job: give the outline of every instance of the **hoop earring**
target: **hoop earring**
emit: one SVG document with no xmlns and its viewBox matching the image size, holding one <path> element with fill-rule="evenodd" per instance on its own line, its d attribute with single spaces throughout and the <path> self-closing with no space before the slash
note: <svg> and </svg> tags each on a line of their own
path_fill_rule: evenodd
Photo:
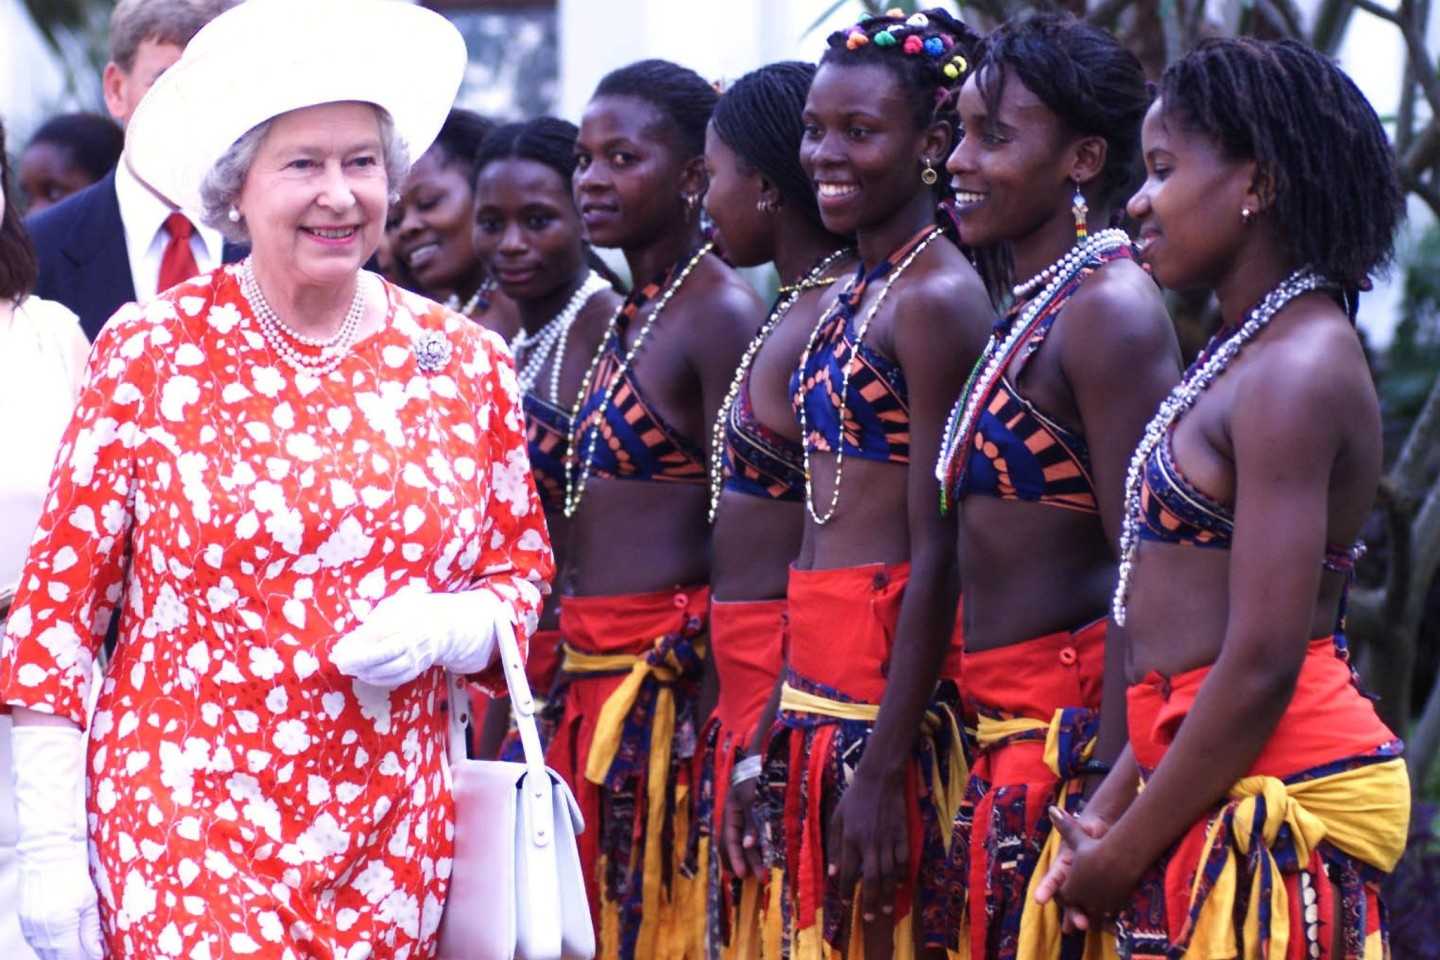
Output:
<svg viewBox="0 0 1440 960">
<path fill-rule="evenodd" d="M 1074 217 L 1076 238 L 1076 243 L 1083 243 L 1088 237 L 1088 204 L 1081 190 L 1079 180 L 1075 179 L 1075 191 L 1072 201 L 1072 213 Z"/>
<path fill-rule="evenodd" d="M 920 174 L 920 179 L 923 184 L 928 187 L 933 187 L 938 181 L 938 174 L 934 168 L 932 160 L 927 157 L 922 159 L 924 166 Z"/>
<path fill-rule="evenodd" d="M 238 223 L 241 219 L 241 215 L 236 206 L 231 205 L 226 215 L 228 220 L 233 223 Z"/>
<path fill-rule="evenodd" d="M 778 201 L 770 198 L 762 197 L 757 199 L 756 204 L 756 209 L 761 212 L 768 213 L 772 213 L 779 209 L 780 205 Z"/>
</svg>

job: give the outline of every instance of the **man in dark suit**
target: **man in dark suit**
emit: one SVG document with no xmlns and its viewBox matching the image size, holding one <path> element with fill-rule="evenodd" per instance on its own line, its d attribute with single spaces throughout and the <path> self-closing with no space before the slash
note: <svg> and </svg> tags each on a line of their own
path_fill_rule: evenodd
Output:
<svg viewBox="0 0 1440 960">
<path fill-rule="evenodd" d="M 132 175 L 122 160 L 118 168 L 97 183 L 26 220 L 41 265 L 35 294 L 63 303 L 78 315 L 85 331 L 92 341 L 115 310 L 125 302 L 147 300 L 173 283 L 238 258 L 242 251 L 225 246 L 218 232 L 199 224 L 195 211 L 176 211 Z M 103 77 L 105 103 L 112 116 L 124 126 L 155 79 L 180 57 L 184 47 L 202 26 L 236 0 L 120 0 L 111 14 L 110 55 Z"/>
</svg>

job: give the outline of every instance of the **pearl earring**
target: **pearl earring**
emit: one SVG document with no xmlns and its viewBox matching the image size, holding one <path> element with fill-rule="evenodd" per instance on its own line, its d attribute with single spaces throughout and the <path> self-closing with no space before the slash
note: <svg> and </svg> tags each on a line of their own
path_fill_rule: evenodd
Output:
<svg viewBox="0 0 1440 960">
<path fill-rule="evenodd" d="M 229 209 L 226 216 L 229 221 L 233 223 L 237 223 L 241 220 L 241 215 L 238 209 L 233 204 Z"/>
</svg>

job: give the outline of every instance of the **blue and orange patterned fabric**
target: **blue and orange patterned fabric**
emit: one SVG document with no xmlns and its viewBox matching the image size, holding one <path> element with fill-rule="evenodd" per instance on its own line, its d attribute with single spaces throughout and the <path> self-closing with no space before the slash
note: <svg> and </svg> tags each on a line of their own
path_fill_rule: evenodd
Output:
<svg viewBox="0 0 1440 960">
<path fill-rule="evenodd" d="M 1146 462 L 1142 479 L 1140 539 L 1210 548 L 1229 549 L 1233 538 L 1234 518 L 1231 508 L 1215 500 L 1188 480 L 1173 462 L 1173 428 L 1154 448 Z M 1330 544 L 1326 549 L 1324 564 L 1326 569 L 1350 575 L 1363 549 L 1359 544 L 1347 548 Z"/>
<path fill-rule="evenodd" d="M 1092 273 L 1117 259 L 1135 259 L 1134 249 L 1128 245 L 1095 255 L 1051 297 L 1033 321 L 1034 327 L 996 379 L 976 420 L 970 450 L 964 452 L 964 465 L 956 485 L 956 498 L 976 495 L 1039 503 L 1096 515 L 1098 510 L 1088 450 L 1084 437 L 1043 413 L 1018 392 L 1006 376 L 1018 377 L 1017 361 L 1022 364 L 1039 350 L 1058 316 Z M 997 326 L 996 336 L 1003 340 L 1012 324 L 1018 323 L 1030 301 L 1016 302 Z"/>
<path fill-rule="evenodd" d="M 723 489 L 751 496 L 786 501 L 800 501 L 804 496 L 805 478 L 802 447 L 772 430 L 756 417 L 750 397 L 750 376 L 747 372 L 729 409 L 726 421 L 723 452 Z"/>
<path fill-rule="evenodd" d="M 703 449 L 670 424 L 647 403 L 632 370 L 623 362 L 627 352 L 624 341 L 628 325 L 643 307 L 674 282 L 682 264 L 692 261 L 693 252 L 670 266 L 662 275 L 632 292 L 623 303 L 617 320 L 601 348 L 603 352 L 590 378 L 588 391 L 580 410 L 575 455 L 589 460 L 584 466 L 592 477 L 700 484 L 708 483 L 708 472 Z"/>
<path fill-rule="evenodd" d="M 544 508 L 548 513 L 563 510 L 566 485 L 565 459 L 567 455 L 572 422 L 570 412 L 553 405 L 532 393 L 526 393 L 523 398 L 526 429 L 527 448 L 536 487 Z"/>
<path fill-rule="evenodd" d="M 811 344 L 790 382 L 792 401 L 808 431 L 801 441 L 812 451 L 901 464 L 909 463 L 910 428 L 907 387 L 902 368 L 895 361 L 857 339 L 856 310 L 870 284 L 886 276 L 918 246 L 929 241 L 934 231 L 926 228 L 867 273 L 862 261 L 853 282 L 838 294 L 836 302 L 820 322 Z"/>
</svg>

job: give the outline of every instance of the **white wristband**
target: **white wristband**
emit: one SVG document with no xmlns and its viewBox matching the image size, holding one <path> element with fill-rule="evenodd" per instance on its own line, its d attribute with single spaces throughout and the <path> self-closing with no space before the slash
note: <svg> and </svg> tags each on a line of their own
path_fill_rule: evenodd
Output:
<svg viewBox="0 0 1440 960">
<path fill-rule="evenodd" d="M 729 784 L 733 787 L 760 777 L 764 759 L 759 755 L 751 755 L 743 758 L 736 763 L 732 769 Z"/>
</svg>

